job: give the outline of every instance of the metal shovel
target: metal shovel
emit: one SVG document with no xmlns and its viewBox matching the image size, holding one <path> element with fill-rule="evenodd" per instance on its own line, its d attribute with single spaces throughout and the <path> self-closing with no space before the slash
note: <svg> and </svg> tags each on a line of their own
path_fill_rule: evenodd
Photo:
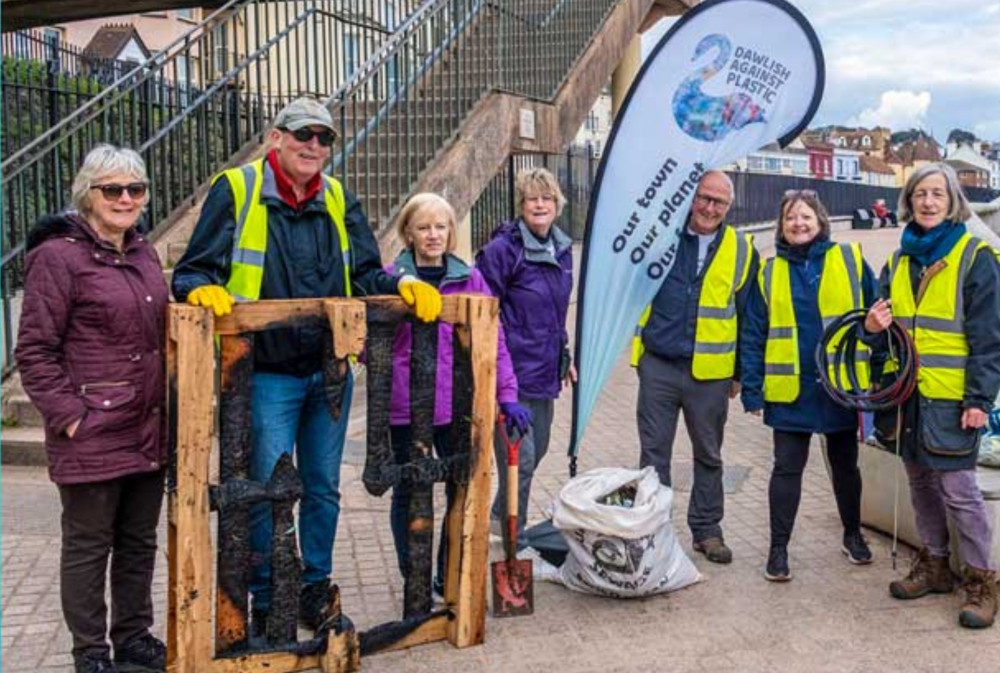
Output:
<svg viewBox="0 0 1000 673">
<path fill-rule="evenodd" d="M 516 558 L 518 534 L 518 471 L 520 447 L 524 436 L 520 435 L 512 442 L 506 431 L 505 420 L 501 414 L 497 424 L 497 430 L 505 445 L 507 456 L 507 528 L 506 559 L 491 564 L 493 595 L 493 616 L 498 618 L 533 614 L 533 568 L 531 559 L 520 560 Z"/>
</svg>

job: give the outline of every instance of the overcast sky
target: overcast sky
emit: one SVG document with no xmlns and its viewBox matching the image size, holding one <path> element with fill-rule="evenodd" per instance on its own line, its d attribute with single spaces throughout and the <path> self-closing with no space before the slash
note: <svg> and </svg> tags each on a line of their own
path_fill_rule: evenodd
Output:
<svg viewBox="0 0 1000 673">
<path fill-rule="evenodd" d="M 823 101 L 810 126 L 832 124 L 873 126 L 880 124 L 895 130 L 919 127 L 931 132 L 942 144 L 951 128 L 962 128 L 988 140 L 1000 141 L 1000 0 L 789 0 L 810 20 L 820 39 L 826 60 L 827 80 Z M 648 52 L 675 20 L 663 20 L 644 36 L 644 54 Z"/>
</svg>

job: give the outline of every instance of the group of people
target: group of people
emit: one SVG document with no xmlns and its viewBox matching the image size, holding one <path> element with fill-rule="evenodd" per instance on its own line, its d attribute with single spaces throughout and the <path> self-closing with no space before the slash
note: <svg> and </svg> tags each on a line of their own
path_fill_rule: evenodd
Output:
<svg viewBox="0 0 1000 673">
<path fill-rule="evenodd" d="M 734 198 L 733 185 L 723 172 L 709 171 L 698 186 L 673 267 L 640 322 L 632 354 L 639 378 L 637 414 L 641 466 L 652 465 L 667 486 L 678 416 L 683 412 L 694 452 L 694 484 L 688 514 L 694 549 L 716 564 L 733 561 L 723 536 L 723 437 L 730 401 L 742 393 L 743 407 L 774 430 L 774 468 L 769 486 L 771 546 L 764 577 L 777 582 L 791 579 L 787 553 L 812 434 L 825 434 L 847 559 L 870 564 L 873 556 L 860 529 L 860 479 L 855 413 L 837 406 L 819 385 L 812 355 L 827 323 L 849 310 L 868 308 L 864 337 L 875 362 L 887 349 L 884 331 L 894 317 L 911 329 L 921 361 L 919 391 L 902 408 L 904 435 L 897 440 L 908 472 L 922 548 L 908 576 L 889 587 L 897 599 L 952 591 L 946 515 L 954 518 L 967 571 L 961 623 L 975 628 L 992 624 L 998 603 L 989 524 L 973 471 L 976 438 L 1000 386 L 1000 269 L 994 251 L 964 231 L 969 207 L 951 168 L 936 163 L 916 171 L 901 194 L 902 243 L 877 282 L 858 245 L 832 242 L 828 215 L 814 192 L 787 192 L 777 213 L 776 256 L 762 264 L 751 237 L 723 223 Z M 155 249 L 134 227 L 148 199 L 149 179 L 141 157 L 132 150 L 102 145 L 88 153 L 72 185 L 72 211 L 41 219 L 29 236 L 23 309 L 16 353 L 24 388 L 44 417 L 50 472 L 62 499 L 61 596 L 77 671 L 164 670 L 165 645 L 152 634 L 151 586 L 167 456 L 164 365 L 166 307 L 170 296 Z M 572 241 L 553 224 L 566 201 L 554 176 L 543 168 L 526 169 L 515 180 L 517 219 L 498 226 L 471 266 L 455 255 L 456 213 L 443 197 L 425 192 L 411 197 L 395 220 L 402 252 L 386 267 L 357 197 L 323 172 L 337 135 L 328 109 L 304 97 L 280 110 L 269 133 L 267 155 L 215 178 L 185 254 L 173 271 L 173 298 L 226 315 L 237 301 L 398 294 L 422 322 L 438 319 L 442 294 L 477 293 L 496 296 L 500 309 L 496 398 L 508 431 L 521 434 L 518 531 L 523 535 L 533 475 L 548 450 L 555 398 L 577 375 L 569 354 L 566 320 L 572 286 Z M 255 341 L 252 383 L 251 479 L 266 482 L 281 455 L 294 452 L 303 488 L 297 521 L 303 568 L 299 618 L 314 629 L 325 619 L 340 504 L 339 477 L 353 382 L 349 379 L 337 414 L 328 403 L 322 372 L 323 330 L 298 324 L 262 332 Z M 251 512 L 250 634 L 263 636 L 271 601 L 269 504 L 257 504 Z M 395 335 L 390 413 L 391 439 L 397 462 L 410 460 L 409 367 L 412 329 L 402 322 Z M 438 324 L 438 371 L 434 415 L 434 449 L 441 458 L 451 454 L 451 326 Z M 409 490 L 402 484 L 392 494 L 391 526 L 401 572 L 406 572 Z M 506 517 L 506 473 L 501 469 L 491 519 Z M 443 594 L 446 533 L 443 527 L 433 588 Z M 109 558 L 111 579 L 110 654 L 105 585 Z M 505 443 L 496 437 L 497 464 L 506 463 Z"/>
<path fill-rule="evenodd" d="M 544 169 L 527 169 L 516 178 L 518 218 L 498 227 L 472 267 L 453 254 L 457 241 L 455 212 L 442 196 L 426 193 L 411 196 L 396 219 L 401 254 L 386 267 L 358 199 L 323 170 L 337 136 L 330 112 L 315 100 L 300 97 L 279 111 L 267 136 L 266 156 L 216 176 L 186 251 L 174 269 L 169 290 L 155 249 L 135 228 L 147 201 L 150 181 L 141 157 L 131 149 L 100 145 L 86 155 L 72 186 L 72 210 L 42 219 L 29 234 L 23 310 L 16 353 L 24 388 L 43 416 L 50 473 L 62 500 L 61 598 L 71 636 L 76 672 L 165 669 L 165 645 L 149 632 L 153 622 L 151 587 L 168 454 L 165 394 L 165 317 L 171 291 L 175 299 L 226 315 L 237 301 L 398 294 L 420 321 L 435 322 L 442 308 L 441 295 L 463 292 L 498 296 L 501 313 L 496 396 L 506 430 L 524 435 L 519 479 L 522 529 L 533 473 L 548 447 L 554 400 L 575 371 L 569 361 L 565 324 L 572 284 L 572 241 L 552 225 L 566 201 L 553 175 Z M 340 504 L 339 478 L 353 383 L 350 377 L 338 409 L 330 410 L 322 370 L 323 330 L 309 324 L 262 331 L 255 340 L 251 400 L 251 479 L 266 483 L 281 455 L 293 452 L 303 487 L 297 525 L 303 567 L 298 619 L 314 630 L 325 620 Z M 251 509 L 250 635 L 264 636 L 271 599 L 271 506 L 262 502 Z M 411 327 L 404 321 L 395 334 L 390 418 L 392 447 L 399 463 L 409 461 L 410 427 L 409 382 Z M 435 453 L 448 456 L 451 415 L 451 326 L 440 322 L 434 424 Z M 408 488 L 402 483 L 392 495 L 391 524 L 401 571 L 406 572 Z M 443 595 L 445 528 L 433 587 Z M 493 508 L 496 517 L 506 513 L 506 491 L 501 487 Z M 109 634 L 105 587 L 110 559 L 111 624 Z"/>
<path fill-rule="evenodd" d="M 714 563 L 731 563 L 733 554 L 722 536 L 723 500 L 722 445 L 730 398 L 740 395 L 744 409 L 772 428 L 774 461 L 769 486 L 770 548 L 763 576 L 769 581 L 786 582 L 793 578 L 787 556 L 813 434 L 823 434 L 837 508 L 843 528 L 842 550 L 850 564 L 870 564 L 874 557 L 861 530 L 861 476 L 858 466 L 858 412 L 839 405 L 821 384 L 815 354 L 828 326 L 848 311 L 867 310 L 855 358 L 858 386 L 888 387 L 900 373 L 885 332 L 895 319 L 911 334 L 919 363 L 916 392 L 897 409 L 875 414 L 881 442 L 897 447 L 906 469 L 921 547 L 907 576 L 889 584 L 890 595 L 900 600 L 953 591 L 948 520 L 955 524 L 966 595 L 959 613 L 959 624 L 973 629 L 992 626 L 997 612 L 996 560 L 991 558 L 992 532 L 975 471 L 978 441 L 1000 387 L 1000 253 L 965 230 L 972 212 L 953 168 L 939 162 L 914 170 L 900 194 L 901 247 L 890 257 L 877 281 L 857 243 L 834 243 L 827 212 L 813 190 L 790 190 L 780 203 L 775 234 L 775 256 L 760 264 L 751 239 L 723 223 L 734 196 L 732 183 L 723 172 L 709 171 L 699 184 L 673 267 L 635 330 L 632 362 L 640 377 L 637 410 L 641 466 L 653 466 L 667 486 L 678 415 L 683 412 L 694 458 L 694 482 L 687 516 L 695 550 Z"/>
</svg>

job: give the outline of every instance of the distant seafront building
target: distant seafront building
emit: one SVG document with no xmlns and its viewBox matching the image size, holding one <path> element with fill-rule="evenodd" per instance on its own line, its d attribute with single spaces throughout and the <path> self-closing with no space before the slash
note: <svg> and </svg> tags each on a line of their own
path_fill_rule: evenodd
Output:
<svg viewBox="0 0 1000 673">
<path fill-rule="evenodd" d="M 573 147 L 588 150 L 590 155 L 599 159 L 606 147 L 613 121 L 612 112 L 612 100 L 610 84 L 603 88 L 572 143 Z"/>
</svg>

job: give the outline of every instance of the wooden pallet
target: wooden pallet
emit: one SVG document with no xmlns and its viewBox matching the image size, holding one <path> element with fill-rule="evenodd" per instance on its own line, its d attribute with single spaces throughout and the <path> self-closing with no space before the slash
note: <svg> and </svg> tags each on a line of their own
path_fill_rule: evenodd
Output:
<svg viewBox="0 0 1000 673">
<path fill-rule="evenodd" d="M 169 307 L 167 362 L 177 475 L 168 499 L 168 608 L 167 625 L 168 671 L 179 673 L 285 672 L 319 668 L 328 673 L 357 670 L 360 666 L 359 637 L 352 629 L 328 633 L 325 652 L 305 655 L 288 652 L 243 652 L 218 656 L 219 641 L 244 638 L 247 625 L 246 602 L 237 605 L 214 596 L 217 547 L 210 535 L 210 458 L 215 430 L 216 339 L 223 345 L 223 373 L 240 350 L 239 335 L 325 317 L 332 331 L 335 357 L 358 356 L 366 342 L 366 319 L 400 320 L 408 310 L 397 297 L 374 297 L 363 299 L 314 299 L 239 303 L 230 315 L 216 319 L 208 309 L 176 304 Z M 445 599 L 448 609 L 381 650 L 399 649 L 446 639 L 458 648 L 479 644 L 484 641 L 487 585 L 488 527 L 495 394 L 498 311 L 495 298 L 469 295 L 446 295 L 441 320 L 455 324 L 456 345 L 471 362 L 473 384 L 471 408 L 470 474 L 467 484 L 460 486 L 453 506 L 447 515 L 449 535 Z"/>
</svg>

